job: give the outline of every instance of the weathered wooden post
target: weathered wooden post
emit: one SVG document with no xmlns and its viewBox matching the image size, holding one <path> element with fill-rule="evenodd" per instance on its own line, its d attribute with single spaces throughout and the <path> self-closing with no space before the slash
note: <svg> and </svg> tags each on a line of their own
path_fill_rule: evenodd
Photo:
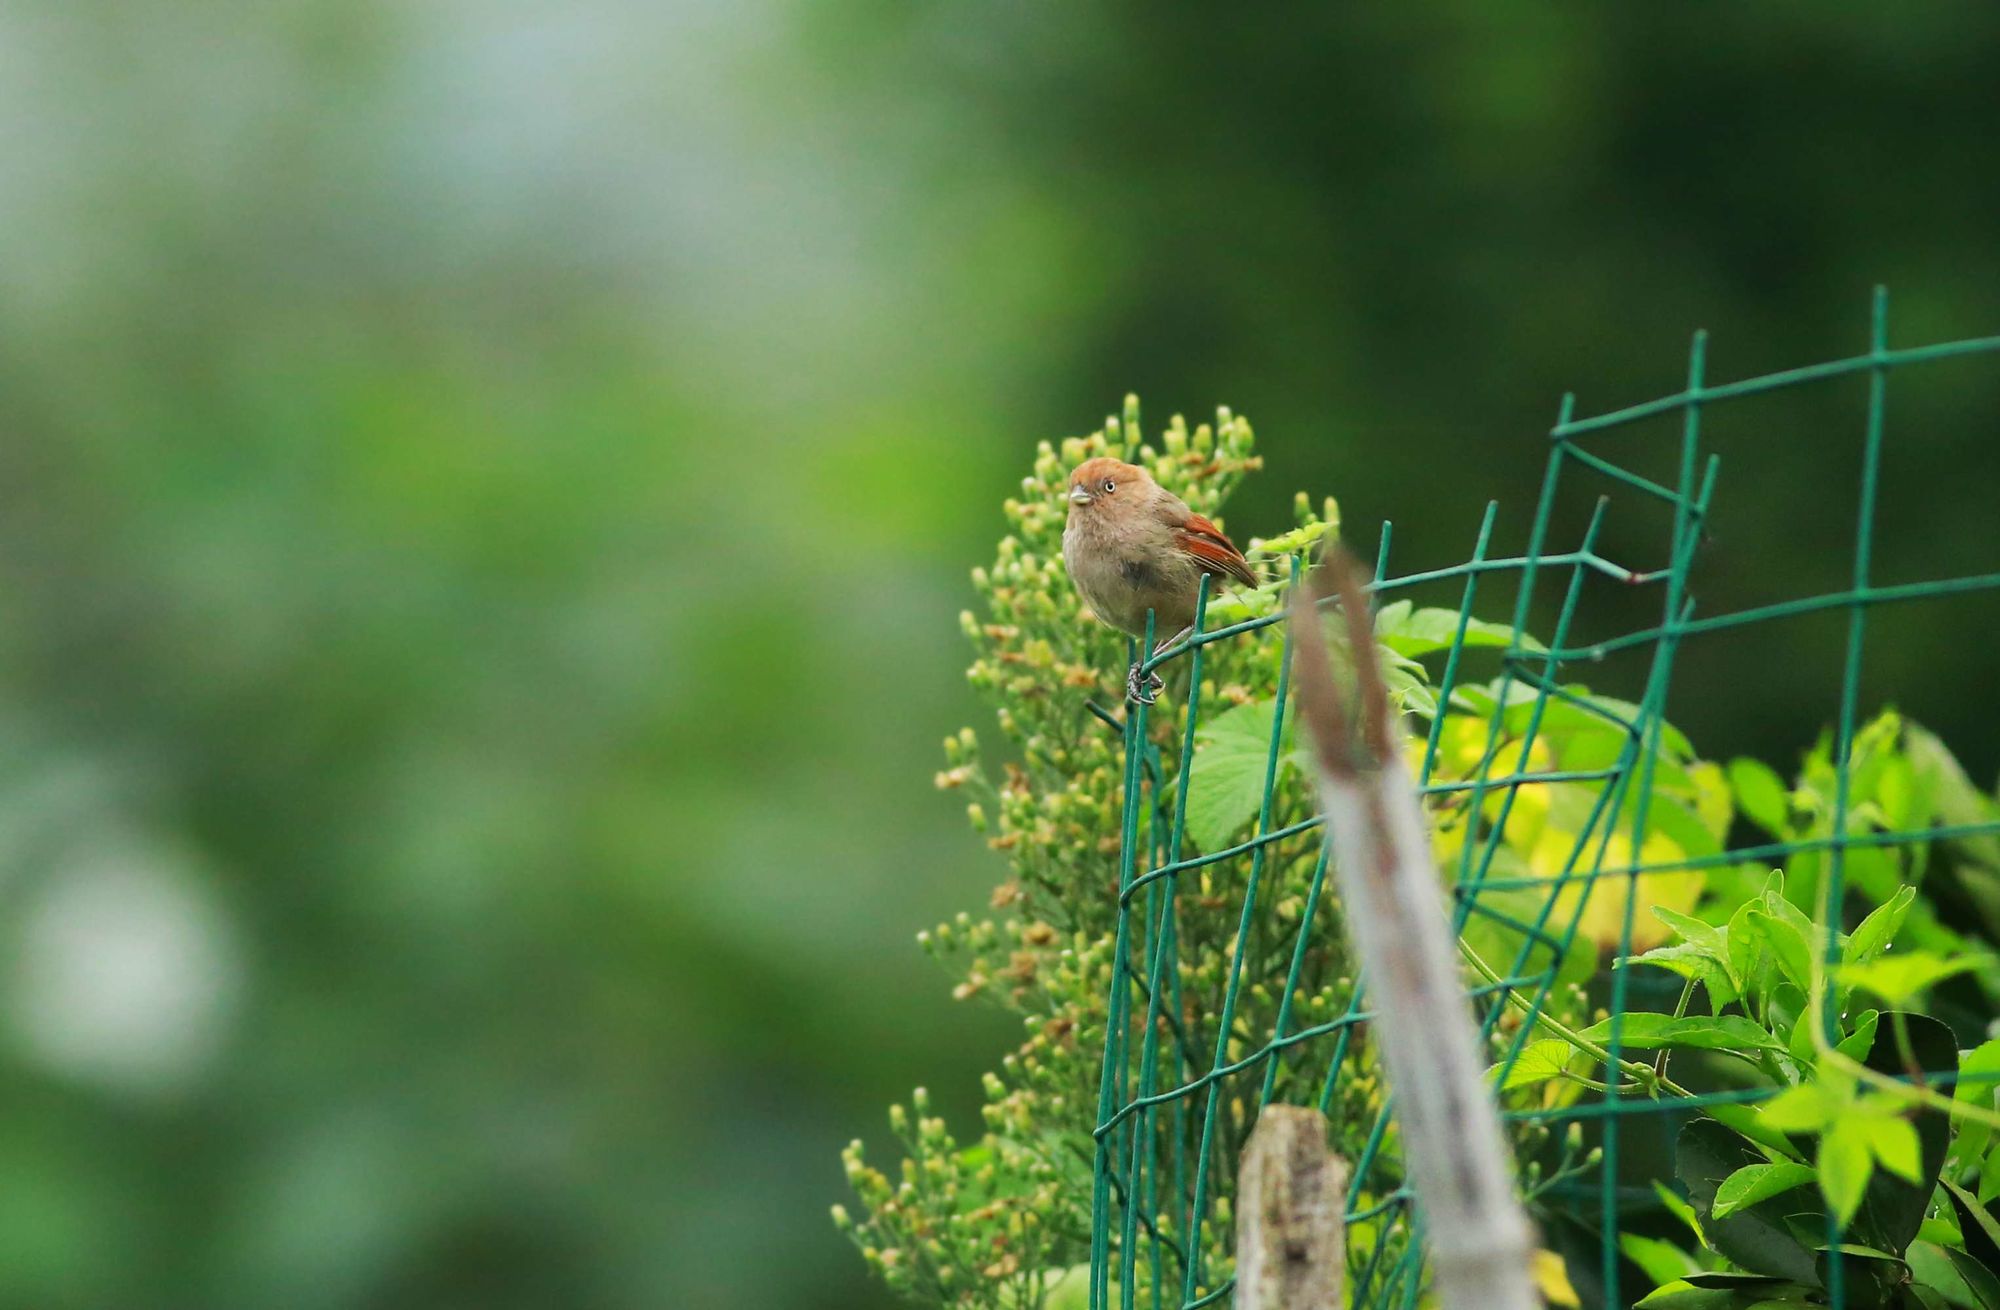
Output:
<svg viewBox="0 0 2000 1310">
<path fill-rule="evenodd" d="M 1343 1292 L 1345 1252 L 1343 1214 L 1349 1170 L 1327 1145 L 1327 1120 L 1317 1111 L 1307 1107 L 1272 1105 L 1263 1108 L 1250 1138 L 1239 1172 L 1235 1310 L 1339 1310 Z"/>
<path fill-rule="evenodd" d="M 1309 730 L 1342 894 L 1347 929 L 1361 960 L 1377 1019 L 1371 1028 L 1393 1091 L 1409 1179 L 1425 1218 L 1437 1294 L 1444 1310 L 1539 1310 L 1532 1272 L 1534 1233 L 1515 1192 L 1514 1174 L 1496 1110 L 1481 1077 L 1485 1062 L 1461 975 L 1456 946 L 1415 787 L 1408 772 L 1379 666 L 1371 619 L 1355 567 L 1343 553 L 1328 560 L 1346 620 L 1357 679 L 1359 731 L 1333 681 L 1313 587 L 1300 587 L 1294 610 L 1294 682 L 1300 718 Z"/>
</svg>

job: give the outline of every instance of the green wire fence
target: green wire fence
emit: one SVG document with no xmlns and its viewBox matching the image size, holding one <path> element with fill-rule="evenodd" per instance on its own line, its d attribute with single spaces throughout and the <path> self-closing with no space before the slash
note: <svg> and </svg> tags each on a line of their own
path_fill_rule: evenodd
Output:
<svg viewBox="0 0 2000 1310">
<path fill-rule="evenodd" d="M 1423 740 L 1418 787 L 1429 803 L 1487 817 L 1446 860 L 1460 934 L 1483 919 L 1505 925 L 1519 943 L 1512 959 L 1482 961 L 1466 989 L 1506 1079 L 1538 1030 L 1596 889 L 1624 898 L 1616 956 L 1632 955 L 1640 879 L 1823 853 L 1820 906 L 1842 907 L 1851 850 L 2000 831 L 1993 821 L 1942 831 L 1850 831 L 1851 764 L 1859 722 L 1864 640 L 1875 607 L 2000 588 L 2000 572 L 1879 586 L 1873 578 L 1877 494 L 1890 374 L 1952 357 L 2000 350 L 2000 336 L 1906 349 L 1889 347 L 1886 293 L 1876 291 L 1869 350 L 1850 358 L 1719 385 L 1707 381 L 1705 337 L 1695 335 L 1682 391 L 1591 418 L 1563 399 L 1524 553 L 1492 557 L 1495 511 L 1490 505 L 1465 563 L 1395 576 L 1384 524 L 1372 589 L 1378 604 L 1401 593 L 1455 588 L 1457 623 L 1434 695 L 1442 708 L 1470 690 L 1463 673 L 1477 609 L 1497 585 L 1511 583 L 1513 622 L 1496 681 L 1475 704 L 1491 706 L 1489 737 L 1471 776 L 1442 780 L 1438 767 L 1449 715 L 1439 708 Z M 1348 1200 L 1351 1305 L 1414 1307 L 1423 1295 L 1422 1221 L 1395 1163 L 1394 1104 L 1366 1065 L 1366 980 L 1357 981 L 1344 1012 L 1303 1022 L 1291 1005 L 1302 971 L 1342 952 L 1327 914 L 1327 852 L 1316 816 L 1281 822 L 1290 806 L 1276 801 L 1289 750 L 1286 670 L 1279 672 L 1254 835 L 1220 850 L 1190 854 L 1184 822 L 1197 771 L 1205 660 L 1218 643 L 1279 640 L 1283 612 L 1204 631 L 1206 592 L 1193 636 L 1148 659 L 1146 668 L 1186 672 L 1186 719 L 1175 745 L 1148 736 L 1148 706 L 1105 717 L 1125 742 L 1117 924 L 1096 1124 L 1090 1306 L 1197 1308 L 1229 1298 L 1226 1262 L 1207 1253 L 1225 1247 L 1238 1127 L 1254 1116 L 1240 1111 L 1281 1099 L 1360 1116 Z M 1672 768 L 1665 709 L 1681 647 L 1689 638 L 1821 611 L 1844 611 L 1847 625 L 1833 751 L 1837 782 L 1830 835 L 1649 859 L 1659 769 Z M 1699 615 L 1690 580 L 1718 475 L 1718 459 L 1704 456 L 1704 417 L 1734 400 L 1859 375 L 1868 383 L 1849 587 L 1726 614 Z M 1571 1103 L 1509 1108 L 1515 1128 L 1566 1142 L 1555 1177 L 1537 1181 L 1596 1227 L 1594 1261 L 1571 1256 L 1570 1273 L 1607 1306 L 1626 1306 L 1647 1292 L 1622 1265 L 1617 1235 L 1634 1210 L 1662 1204 L 1632 1170 L 1695 1112 L 1769 1097 L 1773 1088 L 1687 1089 L 1627 1055 L 1628 1017 L 1658 1001 L 1629 967 L 1598 976 L 1596 1000 L 1610 1011 L 1596 1091 Z M 1555 873 L 1510 874 L 1496 856 L 1526 785 L 1587 781 L 1597 797 Z M 1574 545 L 1552 543 L 1559 504 L 1592 474 L 1670 514 L 1662 568 L 1628 569 L 1601 548 L 1610 498 L 1600 498 Z M 1176 946 L 1177 905 L 1195 885 L 1239 899 L 1240 922 L 1215 1011 L 1190 1012 Z M 1657 620 L 1636 630 L 1590 640 L 1575 636 L 1585 580 L 1599 576 L 1658 596 Z M 1599 720 L 1619 746 L 1586 768 L 1535 762 L 1535 744 L 1553 715 L 1581 712 Z M 1630 704 L 1574 693 L 1563 674 L 1626 650 L 1644 663 L 1642 689 Z M 1653 439 L 1639 425 L 1679 415 L 1671 484 L 1633 472 L 1618 443 Z M 1238 998 L 1255 986 L 1284 987 L 1270 1031 L 1242 1031 Z M 1825 1040 L 1838 1041 L 1832 977 L 1841 938 L 1823 930 Z M 1844 1254 L 1833 1231 L 1822 1277 L 1827 1304 L 1846 1306 Z M 1561 601 L 1544 646 L 1526 635 L 1534 601 L 1553 589 Z M 1278 868 L 1310 868 L 1302 896 L 1272 904 Z M 1269 979 L 1245 974 L 1251 957 L 1277 962 Z M 1283 924 L 1290 940 L 1266 940 Z"/>
</svg>

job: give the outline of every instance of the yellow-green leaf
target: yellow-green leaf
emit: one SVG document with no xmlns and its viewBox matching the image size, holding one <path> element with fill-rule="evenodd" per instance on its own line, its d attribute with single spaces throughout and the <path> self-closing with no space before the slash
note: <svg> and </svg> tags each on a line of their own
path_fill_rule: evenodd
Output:
<svg viewBox="0 0 2000 1310">
<path fill-rule="evenodd" d="M 1498 1082 L 1499 1090 L 1505 1091 L 1535 1085 L 1563 1075 L 1567 1065 L 1578 1052 L 1569 1043 L 1554 1038 L 1532 1042 L 1522 1050 L 1503 1080 Z M 1489 1086 L 1500 1080 L 1505 1061 L 1491 1066 L 1486 1075 Z"/>
<path fill-rule="evenodd" d="M 1752 758 L 1738 758 L 1729 763 L 1727 772 L 1738 810 L 1761 828 L 1775 836 L 1788 837 L 1791 832 L 1789 791 L 1777 773 L 1764 763 Z"/>
<path fill-rule="evenodd" d="M 1845 1117 L 1836 1122 L 1821 1139 L 1816 1159 L 1820 1186 L 1838 1223 L 1844 1227 L 1851 1221 L 1860 1204 L 1872 1172 L 1873 1158 L 1866 1129 L 1855 1117 Z"/>
<path fill-rule="evenodd" d="M 1860 988 L 1880 997 L 1893 1006 L 1905 1005 L 1942 980 L 1983 966 L 1989 961 L 1984 956 L 1966 955 L 1947 960 L 1929 952 L 1912 951 L 1901 954 L 1882 956 L 1863 963 L 1843 965 L 1838 974 L 1843 985 Z"/>
<path fill-rule="evenodd" d="M 1870 1149 L 1876 1159 L 1883 1167 L 1915 1184 L 1922 1183 L 1920 1142 L 1916 1130 L 1910 1122 L 1891 1112 L 1861 1117 L 1860 1122 L 1864 1125 Z"/>
<path fill-rule="evenodd" d="M 1819 1083 L 1807 1083 L 1787 1089 L 1762 1107 L 1758 1118 L 1768 1127 L 1787 1133 L 1807 1133 L 1819 1131 L 1835 1118 L 1842 1107 L 1842 1102 Z"/>
</svg>

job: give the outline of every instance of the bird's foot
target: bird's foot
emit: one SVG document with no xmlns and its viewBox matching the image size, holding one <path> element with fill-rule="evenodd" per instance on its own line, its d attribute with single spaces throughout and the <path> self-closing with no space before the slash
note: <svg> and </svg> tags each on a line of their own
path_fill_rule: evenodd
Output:
<svg viewBox="0 0 2000 1310">
<path fill-rule="evenodd" d="M 1142 679 L 1140 662 L 1135 662 L 1128 668 L 1127 699 L 1136 703 L 1150 705 L 1156 702 L 1158 692 L 1164 688 L 1164 681 L 1155 673 L 1146 673 Z"/>
</svg>

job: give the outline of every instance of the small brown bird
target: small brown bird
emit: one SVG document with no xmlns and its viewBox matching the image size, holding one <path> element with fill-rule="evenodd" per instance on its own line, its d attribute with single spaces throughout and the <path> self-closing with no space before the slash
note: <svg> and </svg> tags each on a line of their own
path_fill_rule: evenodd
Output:
<svg viewBox="0 0 2000 1310">
<path fill-rule="evenodd" d="M 1149 609 L 1155 616 L 1155 635 L 1167 634 L 1154 649 L 1168 645 L 1192 627 L 1202 574 L 1255 587 L 1258 579 L 1241 553 L 1215 525 L 1193 511 L 1140 467 L 1104 456 L 1083 462 L 1070 474 L 1063 556 L 1072 581 L 1089 608 L 1106 624 L 1144 640 Z M 1155 674 L 1141 687 L 1138 662 L 1128 672 L 1128 696 L 1150 704 L 1162 682 Z"/>
</svg>

